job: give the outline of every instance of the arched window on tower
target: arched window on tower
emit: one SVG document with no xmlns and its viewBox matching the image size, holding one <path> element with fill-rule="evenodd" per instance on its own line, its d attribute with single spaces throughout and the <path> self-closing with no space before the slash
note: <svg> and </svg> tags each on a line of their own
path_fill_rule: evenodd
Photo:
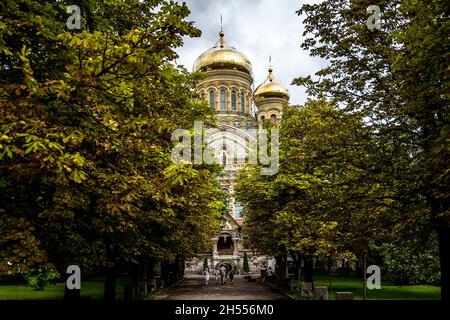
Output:
<svg viewBox="0 0 450 320">
<path fill-rule="evenodd" d="M 271 117 L 271 122 L 272 124 L 276 124 L 277 122 L 277 116 L 274 114 L 272 114 Z"/>
<path fill-rule="evenodd" d="M 235 219 L 243 219 L 243 207 L 240 203 L 236 201 L 235 204 Z"/>
<path fill-rule="evenodd" d="M 247 122 L 247 132 L 250 136 L 254 136 L 255 132 L 254 133 L 254 128 L 253 124 L 249 122 L 248 124 Z"/>
<path fill-rule="evenodd" d="M 222 165 L 226 166 L 225 165 L 227 164 L 227 160 L 226 153 L 224 150 L 222 153 Z"/>
<path fill-rule="evenodd" d="M 214 109 L 215 107 L 215 92 L 214 90 L 210 90 L 209 93 L 209 101 L 210 107 Z"/>
<path fill-rule="evenodd" d="M 240 99 L 241 97 L 241 112 L 243 112 L 244 114 L 245 110 L 245 97 L 244 92 L 241 92 Z"/>
<path fill-rule="evenodd" d="M 236 111 L 237 109 L 236 110 L 237 98 L 237 94 L 235 90 L 232 90 L 231 95 L 231 109 L 232 111 Z"/>
<path fill-rule="evenodd" d="M 222 111 L 226 111 L 226 96 L 225 89 L 222 88 L 220 92 L 220 110 Z"/>
</svg>

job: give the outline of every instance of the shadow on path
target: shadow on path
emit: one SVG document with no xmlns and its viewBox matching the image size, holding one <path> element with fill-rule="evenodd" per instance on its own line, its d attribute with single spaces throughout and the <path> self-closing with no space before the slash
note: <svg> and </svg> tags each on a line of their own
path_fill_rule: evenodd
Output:
<svg viewBox="0 0 450 320">
<path fill-rule="evenodd" d="M 289 299 L 284 295 L 267 286 L 260 285 L 255 282 L 249 282 L 240 276 L 235 276 L 234 284 L 231 284 L 227 281 L 226 285 L 220 285 L 220 279 L 217 285 L 213 276 L 209 279 L 211 280 L 207 286 L 204 283 L 203 277 L 199 275 L 188 275 L 176 285 L 168 289 L 168 291 L 164 294 L 153 297 L 153 300 L 285 300 Z"/>
</svg>

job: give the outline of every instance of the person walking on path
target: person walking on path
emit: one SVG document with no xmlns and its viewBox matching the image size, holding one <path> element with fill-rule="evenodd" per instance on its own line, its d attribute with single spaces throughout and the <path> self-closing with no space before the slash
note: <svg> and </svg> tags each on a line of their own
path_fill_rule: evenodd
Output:
<svg viewBox="0 0 450 320">
<path fill-rule="evenodd" d="M 203 273 L 204 275 L 205 285 L 208 285 L 209 281 L 209 277 L 210 277 L 208 268 L 205 268 Z"/>
<path fill-rule="evenodd" d="M 233 270 L 230 270 L 229 275 L 231 285 L 232 284 L 234 283 L 234 274 Z"/>
<path fill-rule="evenodd" d="M 226 268 L 223 266 L 220 267 L 220 271 L 221 281 L 222 285 L 226 283 Z"/>
<path fill-rule="evenodd" d="M 218 284 L 219 272 L 217 268 L 215 268 L 214 271 L 215 280 L 215 284 Z"/>
<path fill-rule="evenodd" d="M 270 266 L 266 271 L 266 277 L 265 282 L 272 282 L 273 274 L 272 268 Z"/>
<path fill-rule="evenodd" d="M 228 271 L 229 273 L 228 267 L 225 267 L 225 271 L 224 284 L 226 284 L 228 277 Z"/>
<path fill-rule="evenodd" d="M 266 282 L 266 267 L 263 265 L 261 269 L 261 273 L 262 283 L 264 286 Z"/>
</svg>

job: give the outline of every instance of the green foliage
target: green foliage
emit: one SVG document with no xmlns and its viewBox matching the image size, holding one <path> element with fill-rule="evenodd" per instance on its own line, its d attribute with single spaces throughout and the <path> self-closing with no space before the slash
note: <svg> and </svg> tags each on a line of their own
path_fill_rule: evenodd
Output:
<svg viewBox="0 0 450 320">
<path fill-rule="evenodd" d="M 44 290 L 44 288 L 50 284 L 56 285 L 56 280 L 60 279 L 60 275 L 57 270 L 48 268 L 41 268 L 37 269 L 32 269 L 23 275 L 30 287 L 34 288 L 36 290 Z"/>
<path fill-rule="evenodd" d="M 244 252 L 243 263 L 243 269 L 244 273 L 248 273 L 250 270 L 249 265 L 248 256 L 247 252 Z"/>
<path fill-rule="evenodd" d="M 284 109 L 281 127 L 280 167 L 277 175 L 272 177 L 261 176 L 257 169 L 245 169 L 238 178 L 237 197 L 248 209 L 246 231 L 256 242 L 257 247 L 269 253 L 298 252 L 305 256 L 327 257 L 337 255 L 348 258 L 354 258 L 368 249 L 370 244 L 385 241 L 389 236 L 386 226 L 396 222 L 395 208 L 389 208 L 389 194 L 380 188 L 381 179 L 371 165 L 376 144 L 373 131 L 364 125 L 363 121 L 357 116 L 348 114 L 325 101 L 310 101 L 303 107 L 290 106 Z"/>
<path fill-rule="evenodd" d="M 383 28 L 379 31 L 369 31 L 364 22 L 366 15 L 365 9 L 371 1 L 359 1 L 348 6 L 337 4 L 306 5 L 298 12 L 307 16 L 305 23 L 307 40 L 301 45 L 313 55 L 330 60 L 330 66 L 320 71 L 322 81 L 313 81 L 307 77 L 300 77 L 294 82 L 306 86 L 310 95 L 329 96 L 342 103 L 348 112 L 359 112 L 379 133 L 381 147 L 397 150 L 409 149 L 409 157 L 388 154 L 387 162 L 384 168 L 393 175 L 396 188 L 407 188 L 408 192 L 425 198 L 434 216 L 443 227 L 448 221 L 448 178 L 447 165 L 449 145 L 448 136 L 449 129 L 448 114 L 449 86 L 446 57 L 448 53 L 449 44 L 447 36 L 449 29 L 448 10 L 443 1 L 396 1 L 382 2 Z M 317 23 L 323 23 L 323 28 L 317 28 Z"/>
<path fill-rule="evenodd" d="M 4 285 L 0 286 L 0 300 L 60 300 L 64 299 L 65 289 L 66 285 L 65 282 L 59 282 L 54 285 L 45 287 L 45 290 L 34 290 L 28 286 L 20 285 Z M 104 282 L 101 278 L 95 281 L 82 281 L 82 297 L 88 297 L 93 300 L 102 300 L 104 297 Z M 118 297 L 124 297 L 124 286 L 129 283 L 130 279 L 117 278 L 116 289 Z"/>
<path fill-rule="evenodd" d="M 381 248 L 380 252 L 383 257 L 383 267 L 386 280 L 399 285 L 428 283 L 429 284 L 439 284 L 440 280 L 440 270 L 438 246 L 436 233 L 433 232 L 428 235 L 411 239 L 403 238 L 396 242 L 384 244 Z"/>
<path fill-rule="evenodd" d="M 437 241 L 427 241 L 427 249 L 419 254 L 410 255 L 421 239 L 435 229 L 439 237 L 442 268 L 448 274 L 448 241 L 445 235 L 449 233 L 448 169 L 449 133 L 449 86 L 447 61 L 449 45 L 447 34 L 449 30 L 448 10 L 443 1 L 382 1 L 382 30 L 369 30 L 366 25 L 368 1 L 347 2 L 343 0 L 303 6 L 297 13 L 304 16 L 305 39 L 301 46 L 312 55 L 327 60 L 329 65 L 318 71 L 316 81 L 309 76 L 295 78 L 294 84 L 305 86 L 309 94 L 319 100 L 309 100 L 304 107 L 290 107 L 285 110 L 281 124 L 280 169 L 276 177 L 266 178 L 257 176 L 257 170 L 249 169 L 239 178 L 238 197 L 246 205 L 249 233 L 266 249 L 272 240 L 278 252 L 295 251 L 302 255 L 360 257 L 372 248 L 378 248 L 385 259 L 385 265 L 392 277 L 404 272 L 409 281 L 436 281 Z M 443 275 L 443 297 L 449 298 L 450 278 Z M 264 200 L 260 201 L 256 194 L 263 195 Z"/>
<path fill-rule="evenodd" d="M 66 6 L 63 2 L 22 0 L 1 2 L 0 44 L 0 272 L 23 272 L 49 263 L 61 269 L 69 264 L 77 264 L 86 272 L 114 266 L 123 267 L 154 261 L 172 261 L 177 257 L 188 258 L 207 245 L 219 226 L 222 209 L 220 189 L 214 181 L 217 176 L 217 168 L 200 165 L 173 165 L 170 158 L 172 147 L 171 134 L 176 128 L 192 128 L 195 119 L 210 124 L 214 123 L 213 113 L 206 104 L 198 102 L 194 93 L 195 82 L 200 77 L 173 63 L 177 56 L 174 49 L 182 45 L 184 37 L 200 36 L 200 32 L 186 18 L 190 12 L 185 4 L 154 0 L 78 1 L 82 14 L 82 30 L 69 32 L 66 28 Z"/>
<path fill-rule="evenodd" d="M 450 29 L 448 5 L 445 1 L 399 0 L 378 2 L 382 12 L 382 30 L 369 30 L 365 23 L 368 17 L 366 9 L 372 1 L 340 1 L 303 6 L 297 13 L 304 16 L 305 38 L 302 47 L 312 55 L 327 60 L 329 65 L 317 72 L 317 81 L 308 76 L 295 79 L 294 83 L 305 86 L 310 95 L 321 98 L 326 97 L 339 104 L 346 113 L 359 115 L 374 130 L 376 141 L 375 156 L 370 164 L 380 178 L 377 190 L 390 195 L 386 204 L 393 209 L 397 206 L 399 214 L 396 226 L 390 229 L 391 234 L 398 236 L 421 223 L 433 227 L 440 238 L 440 252 L 443 274 L 443 298 L 450 299 L 450 287 L 448 237 L 450 230 L 448 155 L 450 148 L 449 98 L 448 63 L 448 54 L 450 47 L 448 36 Z"/>
<path fill-rule="evenodd" d="M 439 300 L 439 286 L 423 285 L 409 285 L 399 286 L 383 280 L 385 278 L 382 278 L 381 289 L 367 291 L 367 299 L 372 300 Z M 327 286 L 329 289 L 329 300 L 335 300 L 335 292 L 352 292 L 355 300 L 359 300 L 363 299 L 363 288 L 361 284 L 361 279 L 352 277 L 344 276 L 332 277 L 330 281 L 330 276 L 317 276 L 314 281 L 316 286 Z"/>
</svg>

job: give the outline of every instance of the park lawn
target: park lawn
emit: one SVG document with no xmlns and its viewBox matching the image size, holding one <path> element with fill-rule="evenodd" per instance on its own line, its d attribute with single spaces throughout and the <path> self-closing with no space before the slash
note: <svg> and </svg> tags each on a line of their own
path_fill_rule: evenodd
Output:
<svg viewBox="0 0 450 320">
<path fill-rule="evenodd" d="M 16 285 L 0 285 L 0 300 L 60 300 L 64 298 L 64 283 L 58 283 L 55 285 L 49 285 L 43 290 L 35 290 L 27 285 L 26 284 Z M 81 285 L 81 297 L 89 297 L 94 300 L 103 299 L 104 281 L 101 279 L 96 281 L 82 282 Z M 123 299 L 123 291 L 125 279 L 118 279 L 116 285 L 116 293 L 117 299 Z"/>
<path fill-rule="evenodd" d="M 417 285 L 397 286 L 390 283 L 383 282 L 380 290 L 367 290 L 368 295 L 368 299 L 389 300 L 399 299 L 402 300 L 436 300 L 440 299 L 440 289 L 438 286 L 426 285 Z M 0 285 L 0 300 L 58 300 L 63 299 L 64 293 L 64 283 L 59 283 L 55 285 L 50 285 L 41 291 L 34 290 L 26 285 Z M 329 299 L 334 300 L 336 291 L 352 291 L 355 299 L 358 300 L 362 299 L 362 280 L 349 277 L 336 276 L 332 278 L 331 287 L 330 291 L 330 281 L 328 276 L 317 276 L 314 280 L 314 286 L 327 286 L 329 290 Z M 104 281 L 101 279 L 96 281 L 82 282 L 81 297 L 89 297 L 94 300 L 103 299 L 103 289 Z M 127 279 L 118 279 L 116 285 L 117 295 L 117 299 L 123 299 L 123 287 Z"/>
<path fill-rule="evenodd" d="M 375 300 L 440 300 L 440 287 L 432 285 L 410 285 L 398 286 L 391 283 L 382 282 L 381 289 L 367 290 L 367 298 Z M 329 290 L 329 300 L 335 300 L 335 292 L 348 291 L 353 292 L 354 299 L 358 300 L 363 298 L 362 280 L 349 277 L 331 277 L 331 284 L 332 290 L 330 290 L 330 280 L 328 276 L 319 276 L 314 278 L 314 286 L 327 286 Z"/>
</svg>

